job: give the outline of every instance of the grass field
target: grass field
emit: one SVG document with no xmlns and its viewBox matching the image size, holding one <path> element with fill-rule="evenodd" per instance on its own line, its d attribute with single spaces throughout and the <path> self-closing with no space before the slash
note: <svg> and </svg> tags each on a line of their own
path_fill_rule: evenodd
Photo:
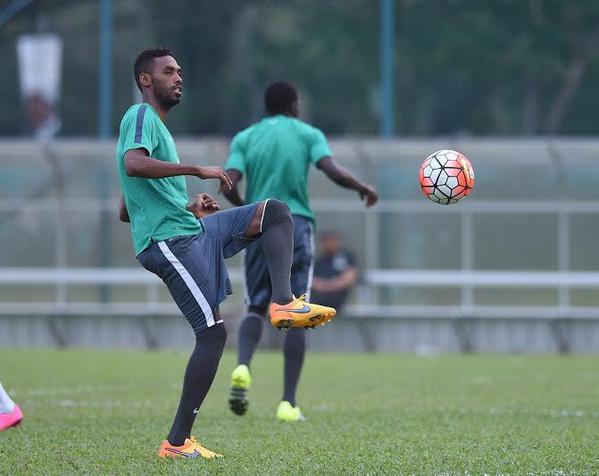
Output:
<svg viewBox="0 0 599 476">
<path fill-rule="evenodd" d="M 173 352 L 69 351 L 0 350 L 0 378 L 23 408 L 26 420 L 19 428 L 0 434 L 0 474 L 62 474 L 69 473 L 108 474 L 318 474 L 599 474 L 599 357 L 586 357 L 458 355 L 427 357 L 401 355 L 309 354 L 298 399 L 308 420 L 295 426 L 276 422 L 273 415 L 280 396 L 282 359 L 279 353 L 259 353 L 255 360 L 250 413 L 242 418 L 230 414 L 226 404 L 228 377 L 235 361 L 232 352 L 225 355 L 215 384 L 196 422 L 195 434 L 207 447 L 222 452 L 226 458 L 214 462 L 158 460 L 154 451 L 168 429 L 177 403 L 186 354 Z"/>
</svg>

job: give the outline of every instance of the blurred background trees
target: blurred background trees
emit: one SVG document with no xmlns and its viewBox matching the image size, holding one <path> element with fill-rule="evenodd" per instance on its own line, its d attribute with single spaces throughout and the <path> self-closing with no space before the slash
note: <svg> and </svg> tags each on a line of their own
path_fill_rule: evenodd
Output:
<svg viewBox="0 0 599 476">
<path fill-rule="evenodd" d="M 112 125 L 115 132 L 122 113 L 135 98 L 131 63 L 142 48 L 155 45 L 172 46 L 184 71 L 185 99 L 168 122 L 179 135 L 230 135 L 262 115 L 262 89 L 273 79 L 289 79 L 301 88 L 304 117 L 331 134 L 377 135 L 379 127 L 379 2 L 363 0 L 279 1 L 267 0 L 215 2 L 211 0 L 121 0 L 113 2 L 114 48 L 113 52 L 114 92 Z M 559 0 L 396 0 L 396 133 L 401 136 L 424 135 L 533 135 L 546 133 L 586 135 L 599 133 L 599 87 L 599 2 L 592 0 L 563 1 Z M 0 53 L 8 66 L 0 78 L 3 106 L 0 112 L 0 135 L 23 134 L 23 109 L 19 101 L 15 45 L 19 34 L 44 31 L 59 33 L 64 42 L 62 97 L 59 107 L 63 123 L 62 136 L 96 136 L 97 127 L 97 80 L 98 58 L 98 27 L 98 2 L 93 0 L 37 0 L 0 28 Z"/>
</svg>

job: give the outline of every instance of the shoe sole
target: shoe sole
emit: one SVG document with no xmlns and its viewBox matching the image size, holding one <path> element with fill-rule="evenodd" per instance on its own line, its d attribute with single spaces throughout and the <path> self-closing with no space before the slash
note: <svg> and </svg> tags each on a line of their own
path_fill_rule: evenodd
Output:
<svg viewBox="0 0 599 476">
<path fill-rule="evenodd" d="M 15 428 L 21 425 L 23 420 L 22 417 L 21 419 L 5 427 L 0 428 L 0 432 L 3 432 L 8 430 L 12 428 Z"/>
<path fill-rule="evenodd" d="M 296 419 L 282 418 L 278 416 L 277 415 L 277 419 L 279 422 L 286 423 L 296 423 L 303 422 L 305 421 L 305 417 L 303 415 Z"/>
<path fill-rule="evenodd" d="M 249 405 L 248 392 L 248 387 L 243 379 L 232 377 L 232 384 L 230 390 L 229 400 L 228 401 L 230 410 L 236 415 L 241 416 L 245 414 L 248 410 Z"/>
<path fill-rule="evenodd" d="M 247 389 L 236 387 L 231 387 L 228 401 L 230 410 L 235 414 L 239 416 L 243 416 L 248 411 L 249 405 L 249 400 L 247 397 Z"/>
<path fill-rule="evenodd" d="M 195 455 L 189 456 L 181 454 L 175 454 L 171 452 L 161 449 L 158 453 L 159 458 L 168 459 L 166 458 L 177 459 L 202 459 L 207 461 L 214 459 L 222 458 L 224 456 L 217 454 L 214 456 L 202 456 L 200 452 Z"/>
<path fill-rule="evenodd" d="M 324 325 L 336 316 L 336 312 L 325 312 L 323 313 L 316 314 L 307 319 L 298 319 L 286 318 L 271 320 L 271 324 L 278 329 L 283 330 L 287 330 L 291 328 L 304 328 L 313 329 L 320 325 Z"/>
<path fill-rule="evenodd" d="M 208 458 L 204 458 L 199 454 L 193 456 L 189 456 L 180 454 L 174 454 L 170 452 L 164 451 L 165 452 L 160 451 L 158 454 L 159 457 L 165 459 L 169 458 L 176 459 L 197 459 L 195 458 L 204 459 L 210 459 Z"/>
</svg>

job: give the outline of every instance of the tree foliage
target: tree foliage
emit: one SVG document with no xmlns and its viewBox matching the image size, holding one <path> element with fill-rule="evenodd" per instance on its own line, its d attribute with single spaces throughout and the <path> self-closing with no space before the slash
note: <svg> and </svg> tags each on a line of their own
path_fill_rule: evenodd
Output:
<svg viewBox="0 0 599 476">
<path fill-rule="evenodd" d="M 300 86 L 304 116 L 331 134 L 376 134 L 379 129 L 379 2 L 360 0 L 283 1 L 265 0 L 216 2 L 212 0 L 124 0 L 114 2 L 114 81 L 113 126 L 116 131 L 121 113 L 133 101 L 132 61 L 139 50 L 155 44 L 173 46 L 184 69 L 185 99 L 170 124 L 180 134 L 231 134 L 262 115 L 262 90 L 274 79 L 289 79 Z M 451 134 L 497 135 L 518 134 L 593 134 L 598 132 L 599 90 L 594 86 L 599 76 L 599 2 L 592 0 L 563 1 L 552 0 L 397 0 L 395 24 L 397 133 L 401 136 Z M 22 130 L 12 114 L 18 109 L 15 42 L 19 34 L 40 30 L 59 32 L 65 41 L 64 72 L 61 108 L 64 135 L 94 135 L 96 131 L 97 97 L 97 1 L 39 1 L 0 29 L 0 52 L 14 67 L 0 81 L 11 106 L 0 112 L 1 133 L 14 135 Z"/>
</svg>

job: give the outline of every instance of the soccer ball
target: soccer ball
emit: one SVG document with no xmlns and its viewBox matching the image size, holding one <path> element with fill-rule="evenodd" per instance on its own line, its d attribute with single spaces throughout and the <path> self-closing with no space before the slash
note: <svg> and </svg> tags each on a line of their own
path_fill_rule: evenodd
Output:
<svg viewBox="0 0 599 476">
<path fill-rule="evenodd" d="M 451 150 L 441 150 L 434 153 L 425 159 L 420 168 L 419 175 L 419 179 L 423 194 L 433 202 L 444 205 L 454 204 L 469 194 L 473 188 L 474 184 L 474 172 L 471 164 L 467 158 L 461 153 Z"/>
</svg>

